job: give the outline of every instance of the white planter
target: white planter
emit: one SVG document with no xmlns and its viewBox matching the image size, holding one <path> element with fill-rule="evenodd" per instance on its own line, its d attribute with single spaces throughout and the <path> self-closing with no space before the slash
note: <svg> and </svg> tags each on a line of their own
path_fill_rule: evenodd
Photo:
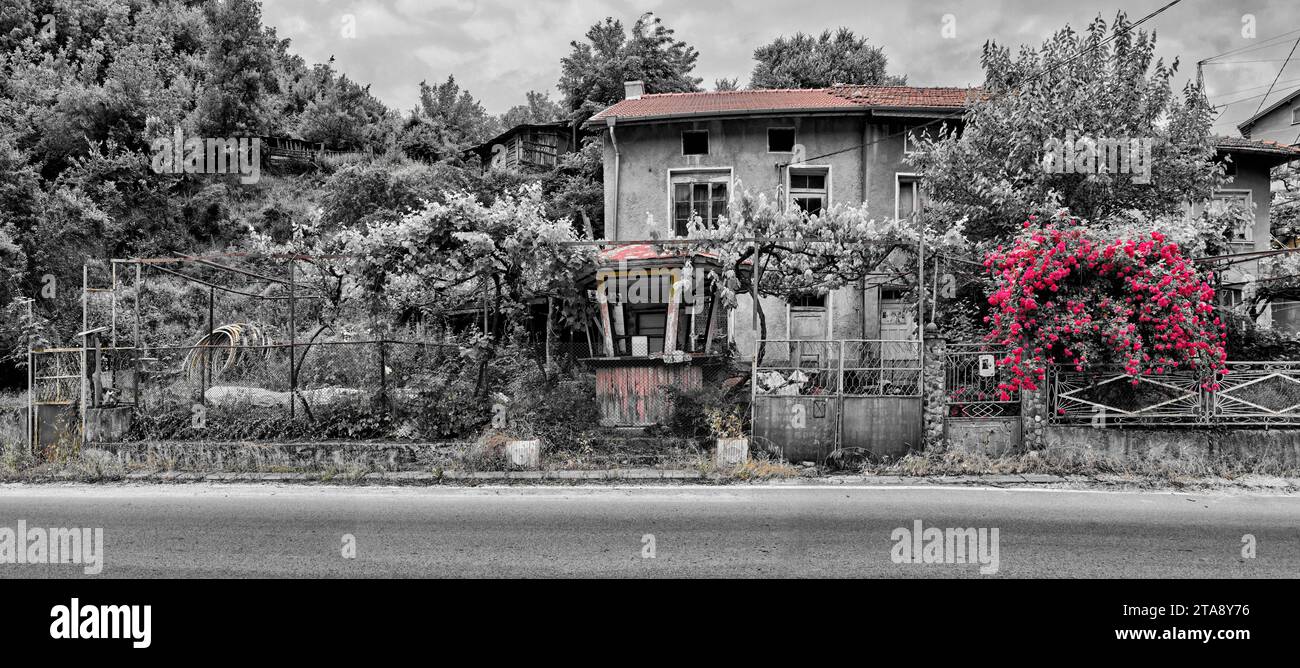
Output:
<svg viewBox="0 0 1300 668">
<path fill-rule="evenodd" d="M 748 461 L 749 449 L 749 440 L 745 437 L 737 438 L 718 438 L 715 453 L 715 464 L 720 467 L 740 465 Z"/>
<path fill-rule="evenodd" d="M 534 469 L 540 467 L 540 440 L 525 440 L 523 441 L 509 441 L 505 447 L 508 460 L 512 466 Z"/>
</svg>

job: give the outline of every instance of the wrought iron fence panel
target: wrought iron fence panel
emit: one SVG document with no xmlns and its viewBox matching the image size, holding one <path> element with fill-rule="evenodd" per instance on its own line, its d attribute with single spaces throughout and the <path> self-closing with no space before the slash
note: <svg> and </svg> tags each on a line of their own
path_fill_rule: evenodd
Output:
<svg viewBox="0 0 1300 668">
<path fill-rule="evenodd" d="M 951 418 L 982 418 L 1015 417 L 1020 416 L 1021 404 L 1019 391 L 1004 392 L 1000 387 L 1012 381 L 1012 369 L 997 364 L 1007 353 L 1003 347 L 978 344 L 948 344 L 943 361 L 945 380 L 946 415 Z"/>
<path fill-rule="evenodd" d="M 1132 375 L 1116 364 L 1078 372 L 1058 367 L 1052 368 L 1050 378 L 1050 414 L 1053 422 L 1059 424 L 1086 424 L 1099 427 L 1131 424 L 1160 425 L 1204 425 L 1209 422 L 1211 399 L 1203 387 L 1207 382 L 1199 372 L 1192 370 L 1170 370 L 1160 373 Z"/>
<path fill-rule="evenodd" d="M 1228 362 L 1228 373 L 1216 376 L 1217 390 L 1207 393 L 1211 421 L 1218 424 L 1266 426 L 1277 425 L 1300 425 L 1300 362 L 1281 361 L 1267 362 Z"/>
</svg>

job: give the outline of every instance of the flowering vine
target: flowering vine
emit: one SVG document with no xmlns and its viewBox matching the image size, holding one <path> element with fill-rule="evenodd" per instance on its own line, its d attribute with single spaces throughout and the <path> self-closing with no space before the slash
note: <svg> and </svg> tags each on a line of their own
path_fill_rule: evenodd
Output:
<svg viewBox="0 0 1300 668">
<path fill-rule="evenodd" d="M 1191 260 L 1183 255 L 1179 244 L 1160 231 L 1109 231 L 1091 226 L 1063 210 L 1050 217 L 1029 216 L 1009 247 L 1000 246 L 985 257 L 984 266 L 992 275 L 995 290 L 987 297 L 992 311 L 984 320 L 991 326 L 990 339 L 1007 346 L 1008 352 L 998 363 L 1011 369 L 1010 379 L 998 386 L 1004 401 L 1017 389 L 1036 390 L 1045 379 L 1049 363 L 1082 372 L 1093 365 L 1119 363 L 1138 385 L 1137 377 L 1170 374 L 1177 369 L 1206 371 L 1201 377 L 1213 379 L 1211 372 L 1226 373 L 1226 323 L 1215 314 L 1211 277 L 1198 273 Z M 1203 389 L 1218 390 L 1215 380 L 1203 380 Z"/>
</svg>

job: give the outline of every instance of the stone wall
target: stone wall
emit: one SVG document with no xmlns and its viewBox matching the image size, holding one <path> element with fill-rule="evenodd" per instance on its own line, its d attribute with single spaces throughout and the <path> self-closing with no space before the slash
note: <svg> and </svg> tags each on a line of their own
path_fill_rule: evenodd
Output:
<svg viewBox="0 0 1300 668">
<path fill-rule="evenodd" d="M 927 330 L 924 343 L 925 347 L 923 373 L 925 385 L 922 389 L 923 405 L 923 437 L 926 451 L 942 451 L 946 447 L 945 428 L 947 403 L 945 393 L 945 371 L 946 339 L 936 333 Z M 934 326 L 929 325 L 928 330 Z"/>
</svg>

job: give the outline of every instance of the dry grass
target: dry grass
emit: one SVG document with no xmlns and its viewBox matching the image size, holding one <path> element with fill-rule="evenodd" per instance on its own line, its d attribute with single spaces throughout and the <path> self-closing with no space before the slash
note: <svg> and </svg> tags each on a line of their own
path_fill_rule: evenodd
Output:
<svg viewBox="0 0 1300 668">
<path fill-rule="evenodd" d="M 801 474 L 798 469 L 784 460 L 776 459 L 766 453 L 762 453 L 730 469 L 720 469 L 716 471 L 725 479 L 740 481 L 750 481 L 797 477 Z"/>
</svg>

